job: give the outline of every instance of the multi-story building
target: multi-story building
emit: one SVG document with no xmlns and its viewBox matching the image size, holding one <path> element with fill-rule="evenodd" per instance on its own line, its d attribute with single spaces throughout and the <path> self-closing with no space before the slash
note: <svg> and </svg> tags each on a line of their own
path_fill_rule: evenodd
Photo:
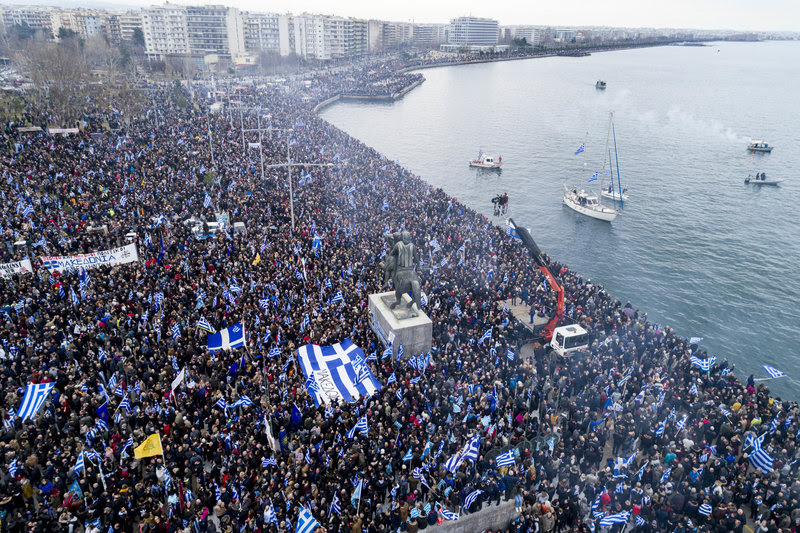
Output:
<svg viewBox="0 0 800 533">
<path fill-rule="evenodd" d="M 432 46 L 447 42 L 447 38 L 449 31 L 449 25 L 443 24 L 413 24 L 413 43 L 418 46 Z"/>
<path fill-rule="evenodd" d="M 133 41 L 136 28 L 143 31 L 143 26 L 142 13 L 137 11 L 129 11 L 119 15 L 119 20 L 120 36 L 122 41 Z"/>
<path fill-rule="evenodd" d="M 509 41 L 513 39 L 525 39 L 528 45 L 537 46 L 543 44 L 547 32 L 544 29 L 526 25 L 524 26 L 508 26 L 503 28 L 505 37 Z"/>
<path fill-rule="evenodd" d="M 280 51 L 281 47 L 281 34 L 282 18 L 285 19 L 285 16 L 273 13 L 242 13 L 244 32 L 244 48 L 251 53 L 255 53 L 266 50 Z"/>
<path fill-rule="evenodd" d="M 145 42 L 145 53 L 151 59 L 157 59 L 170 55 L 186 55 L 190 54 L 186 7 L 167 3 L 163 6 L 154 6 L 143 11 L 142 16 L 142 26 Z"/>
<path fill-rule="evenodd" d="M 300 15 L 292 16 L 290 20 L 288 36 L 291 48 L 299 56 L 310 59 L 327 60 L 361 56 L 369 52 L 368 22 L 364 20 L 304 13 Z"/>
<path fill-rule="evenodd" d="M 26 26 L 34 30 L 39 31 L 47 38 L 52 38 L 57 30 L 54 31 L 54 17 L 58 14 L 57 10 L 51 7 L 46 7 L 32 6 L 28 7 L 6 6 L 0 6 L 0 18 L 6 29 L 16 26 Z"/>
<path fill-rule="evenodd" d="M 471 17 L 460 17 L 451 20 L 448 38 L 448 43 L 455 45 L 472 45 L 489 46 L 498 44 L 498 24 L 497 20 L 485 18 Z"/>
<path fill-rule="evenodd" d="M 325 38 L 324 17 L 322 16 L 304 13 L 304 14 L 291 17 L 290 30 L 290 45 L 295 53 L 299 56 L 305 58 L 326 60 L 324 59 L 330 59 L 330 52 L 325 45 Z"/>
</svg>

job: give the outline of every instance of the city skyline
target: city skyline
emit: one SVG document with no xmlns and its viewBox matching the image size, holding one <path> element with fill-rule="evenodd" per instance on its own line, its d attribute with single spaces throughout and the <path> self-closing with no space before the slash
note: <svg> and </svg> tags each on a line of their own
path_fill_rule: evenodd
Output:
<svg viewBox="0 0 800 533">
<path fill-rule="evenodd" d="M 497 19 L 501 25 L 527 24 L 531 25 L 588 27 L 595 26 L 638 28 L 674 28 L 745 31 L 800 31 L 800 3 L 789 0 L 776 0 L 767 4 L 761 4 L 754 11 L 752 2 L 741 0 L 674 0 L 668 3 L 655 0 L 580 0 L 538 5 L 502 1 L 491 4 L 474 0 L 447 1 L 434 3 L 421 0 L 408 0 L 402 3 L 376 2 L 361 0 L 339 0 L 332 2 L 317 0 L 276 0 L 266 3 L 255 0 L 194 1 L 190 0 L 177 0 L 170 3 L 182 5 L 198 5 L 219 4 L 249 11 L 286 13 L 291 12 L 296 14 L 304 12 L 401 22 L 434 23 L 446 23 L 455 17 L 467 15 Z M 7 5 L 59 5 L 63 7 L 95 7 L 107 9 L 142 8 L 164 3 L 147 0 L 124 0 L 120 2 L 71 0 L 56 3 L 51 0 L 31 0 L 2 4 Z"/>
</svg>

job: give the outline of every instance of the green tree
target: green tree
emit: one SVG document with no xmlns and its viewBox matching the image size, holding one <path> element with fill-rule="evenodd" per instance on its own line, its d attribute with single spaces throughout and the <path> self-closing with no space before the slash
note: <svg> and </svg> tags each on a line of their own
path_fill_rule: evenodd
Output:
<svg viewBox="0 0 800 533">
<path fill-rule="evenodd" d="M 144 34 L 142 28 L 136 27 L 133 31 L 132 39 L 135 44 L 144 48 L 145 46 Z"/>
</svg>

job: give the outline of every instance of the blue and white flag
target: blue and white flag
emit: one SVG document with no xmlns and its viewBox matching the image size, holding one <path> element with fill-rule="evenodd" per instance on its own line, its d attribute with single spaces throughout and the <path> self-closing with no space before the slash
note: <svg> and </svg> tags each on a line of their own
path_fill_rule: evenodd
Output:
<svg viewBox="0 0 800 533">
<path fill-rule="evenodd" d="M 665 429 L 666 420 L 665 419 L 658 427 L 655 431 L 655 433 L 654 433 L 656 437 L 662 437 L 664 433 Z"/>
<path fill-rule="evenodd" d="M 588 180 L 589 182 L 593 182 L 598 180 L 599 179 L 599 175 L 598 172 L 595 172 Z"/>
<path fill-rule="evenodd" d="M 448 510 L 444 508 L 439 509 L 439 513 L 445 521 L 446 520 L 458 520 L 459 516 L 459 514 Z"/>
<path fill-rule="evenodd" d="M 216 333 L 209 334 L 207 338 L 207 348 L 213 352 L 223 350 L 229 350 L 241 348 L 246 345 L 246 336 L 244 328 L 240 323 L 235 323 L 227 328 L 223 329 Z"/>
<path fill-rule="evenodd" d="M 696 344 L 700 342 L 705 338 L 702 337 L 692 337 L 688 339 L 689 344 Z"/>
<path fill-rule="evenodd" d="M 762 366 L 770 377 L 773 379 L 783 377 L 785 377 L 787 374 L 771 366 L 767 365 L 762 365 Z"/>
<path fill-rule="evenodd" d="M 670 467 L 665 471 L 660 479 L 660 484 L 662 484 L 666 483 L 669 478 L 671 473 L 672 467 Z"/>
<path fill-rule="evenodd" d="M 338 290 L 336 294 L 334 296 L 330 301 L 329 303 L 332 304 L 338 302 L 343 302 L 344 300 L 342 295 L 341 290 Z"/>
<path fill-rule="evenodd" d="M 371 396 L 381 390 L 381 385 L 376 379 L 365 362 L 363 351 L 348 338 L 340 343 L 329 346 L 323 346 L 308 344 L 297 349 L 298 360 L 302 371 L 307 378 L 313 375 L 319 390 L 314 392 L 308 391 L 317 404 L 327 404 L 333 400 L 349 402 L 363 396 Z"/>
<path fill-rule="evenodd" d="M 413 458 L 413 449 L 409 449 L 407 453 L 405 455 L 402 460 L 402 462 L 407 462 L 412 460 Z"/>
<path fill-rule="evenodd" d="M 480 434 L 476 433 L 466 444 L 462 450 L 461 453 L 462 458 L 470 461 L 474 463 L 478 460 L 480 445 Z"/>
<path fill-rule="evenodd" d="M 495 460 L 498 467 L 509 466 L 515 466 L 515 459 L 514 448 L 508 451 L 497 456 Z"/>
<path fill-rule="evenodd" d="M 52 382 L 51 383 L 31 384 L 27 385 L 22 401 L 16 415 L 24 422 L 29 419 L 34 417 L 45 402 L 48 396 L 56 384 Z"/>
<path fill-rule="evenodd" d="M 302 508 L 299 514 L 295 531 L 295 533 L 313 533 L 319 525 L 312 515 L 310 510 L 307 508 Z"/>
<path fill-rule="evenodd" d="M 479 495 L 483 493 L 483 491 L 479 489 L 472 492 L 465 498 L 463 506 L 464 510 L 469 510 L 469 509 L 473 502 L 477 499 Z"/>
<path fill-rule="evenodd" d="M 702 370 L 708 372 L 713 366 L 716 360 L 716 357 L 712 357 L 704 359 L 701 359 L 691 355 L 690 360 L 692 365 L 697 366 Z"/>
<path fill-rule="evenodd" d="M 478 341 L 478 345 L 479 344 L 486 340 L 490 340 L 492 335 L 492 328 L 489 328 L 480 338 Z"/>
<path fill-rule="evenodd" d="M 707 503 L 703 503 L 703 504 L 699 506 L 698 511 L 699 514 L 707 517 L 711 515 L 713 509 L 711 505 Z"/>
<path fill-rule="evenodd" d="M 444 464 L 444 468 L 451 473 L 455 473 L 458 468 L 460 467 L 463 462 L 463 458 L 460 451 L 449 458 Z"/>
<path fill-rule="evenodd" d="M 17 460 L 16 458 L 11 461 L 8 467 L 8 470 L 10 477 L 15 477 L 17 472 L 19 468 L 17 464 Z"/>
<path fill-rule="evenodd" d="M 773 465 L 773 458 L 757 444 L 755 445 L 754 451 L 750 453 L 749 458 L 750 463 L 756 468 L 760 469 L 765 472 L 771 472 Z"/>
<path fill-rule="evenodd" d="M 585 151 L 585 143 L 582 143 L 574 153 L 574 155 L 577 155 Z"/>
<path fill-rule="evenodd" d="M 368 435 L 368 425 L 367 416 L 363 415 L 354 426 L 348 433 L 347 435 L 349 439 L 353 439 L 356 431 L 360 431 L 364 436 Z"/>
<path fill-rule="evenodd" d="M 262 467 L 265 468 L 268 466 L 278 466 L 276 459 L 272 458 L 267 458 L 262 461 Z"/>
<path fill-rule="evenodd" d="M 302 333 L 304 332 L 306 327 L 310 324 L 310 321 L 309 314 L 306 312 L 300 326 L 300 332 Z"/>
<path fill-rule="evenodd" d="M 508 360 L 513 362 L 515 357 L 515 353 L 509 348 L 507 348 L 507 358 Z"/>
<path fill-rule="evenodd" d="M 329 513 L 329 517 L 332 513 L 338 514 L 336 515 L 341 515 L 341 506 L 340 501 L 337 494 L 334 494 Z"/>
<path fill-rule="evenodd" d="M 76 463 L 73 468 L 73 473 L 77 475 L 78 473 L 79 472 L 85 468 L 83 452 L 80 452 L 77 460 Z"/>
<path fill-rule="evenodd" d="M 254 405 L 254 403 L 247 395 L 243 395 L 243 396 L 230 405 L 230 408 L 235 408 L 241 406 L 247 406 Z"/>
<path fill-rule="evenodd" d="M 630 511 L 626 511 L 620 513 L 609 515 L 601 519 L 599 523 L 600 527 L 611 527 L 616 524 L 626 524 L 629 519 L 630 515 Z"/>
<path fill-rule="evenodd" d="M 204 204 L 204 208 L 209 208 L 212 204 L 212 199 L 210 195 L 206 192 L 205 195 Z"/>
</svg>

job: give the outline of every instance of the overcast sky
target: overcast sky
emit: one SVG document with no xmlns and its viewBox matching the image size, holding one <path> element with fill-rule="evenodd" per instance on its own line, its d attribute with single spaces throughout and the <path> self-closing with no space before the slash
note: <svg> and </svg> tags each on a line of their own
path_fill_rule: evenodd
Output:
<svg viewBox="0 0 800 533">
<path fill-rule="evenodd" d="M 396 21 L 433 22 L 444 23 L 457 16 L 472 15 L 497 19 L 503 25 L 517 24 L 579 26 L 654 27 L 750 30 L 777 30 L 800 31 L 800 0 L 510 0 L 265 0 L 226 0 L 204 1 L 173 0 L 176 4 L 223 4 L 244 10 L 299 13 L 307 12 Z M 107 0 L 67 0 L 63 3 L 55 0 L 31 0 L 37 4 L 62 5 L 67 2 L 73 5 L 101 4 L 108 8 L 114 3 Z M 162 0 L 120 0 L 119 4 L 142 6 L 163 4 Z M 15 3 L 30 3 L 23 0 L 11 0 Z"/>
</svg>

